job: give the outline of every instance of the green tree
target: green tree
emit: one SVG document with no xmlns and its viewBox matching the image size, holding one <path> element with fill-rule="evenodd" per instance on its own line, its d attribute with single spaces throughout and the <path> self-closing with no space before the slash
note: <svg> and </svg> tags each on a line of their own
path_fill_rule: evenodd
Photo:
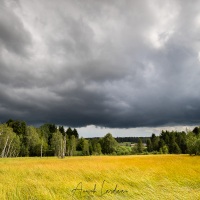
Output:
<svg viewBox="0 0 200 200">
<path fill-rule="evenodd" d="M 181 133 L 177 133 L 176 140 L 176 141 L 178 145 L 181 150 L 181 152 L 185 154 L 187 151 L 187 142 L 185 141 L 187 141 L 186 137 L 186 133 L 184 132 L 179 132 Z"/>
<path fill-rule="evenodd" d="M 200 134 L 200 127 L 195 127 L 192 132 L 196 135 L 196 136 Z"/>
<path fill-rule="evenodd" d="M 162 139 L 165 143 L 165 144 L 169 146 L 170 142 L 169 137 L 170 133 L 167 131 L 163 131 L 163 129 L 160 135 L 160 139 Z"/>
<path fill-rule="evenodd" d="M 67 134 L 66 135 L 66 155 L 69 156 L 70 156 L 70 140 Z"/>
<path fill-rule="evenodd" d="M 27 128 L 26 139 L 26 144 L 28 149 L 29 155 L 30 156 L 38 156 L 40 155 L 41 145 L 41 139 L 39 134 L 36 128 L 32 126 L 28 126 Z"/>
<path fill-rule="evenodd" d="M 118 145 L 117 141 L 114 139 L 111 133 L 109 133 L 105 135 L 101 140 L 102 153 L 105 154 L 111 154 L 115 152 L 116 148 Z"/>
<path fill-rule="evenodd" d="M 57 132 L 53 133 L 51 141 L 51 147 L 55 156 L 61 157 L 62 155 L 62 149 L 63 139 L 62 135 L 59 131 L 55 131 Z"/>
<path fill-rule="evenodd" d="M 83 144 L 82 154 L 85 155 L 89 155 L 89 144 L 88 140 L 84 139 Z"/>
<path fill-rule="evenodd" d="M 16 120 L 16 121 L 11 119 L 7 121 L 6 124 L 13 129 L 13 133 L 14 132 L 18 135 L 25 135 L 26 131 L 26 123 L 24 121 Z"/>
<path fill-rule="evenodd" d="M 77 151 L 82 151 L 83 147 L 84 139 L 82 136 L 78 141 L 77 146 Z"/>
<path fill-rule="evenodd" d="M 152 152 L 153 148 L 152 149 L 152 144 L 150 139 L 147 139 L 147 150 L 148 152 Z"/>
<path fill-rule="evenodd" d="M 200 137 L 198 136 L 193 132 L 189 132 L 187 135 L 187 150 L 190 155 L 199 155 L 200 153 Z"/>
<path fill-rule="evenodd" d="M 119 145 L 116 149 L 117 156 L 118 155 L 130 155 L 131 153 L 131 148 L 128 146 L 121 146 Z"/>
<path fill-rule="evenodd" d="M 93 148 L 91 140 L 89 140 L 89 155 L 92 155 L 93 151 Z"/>
<path fill-rule="evenodd" d="M 96 145 L 96 151 L 97 155 L 101 155 L 102 153 L 101 143 L 100 145 L 99 141 Z"/>
<path fill-rule="evenodd" d="M 69 140 L 69 155 L 72 156 L 75 154 L 76 148 L 76 139 L 74 135 L 73 134 Z"/>
<path fill-rule="evenodd" d="M 47 124 L 49 128 L 50 133 L 55 133 L 57 130 L 57 126 L 54 124 Z"/>
<path fill-rule="evenodd" d="M 42 138 L 44 138 L 45 144 L 47 141 L 48 146 L 47 153 L 48 156 L 53 156 L 54 154 L 52 153 L 51 144 L 52 137 L 53 133 L 55 133 L 57 130 L 57 126 L 54 124 L 47 123 L 45 124 L 44 124 L 39 128 L 41 132 Z"/>
<path fill-rule="evenodd" d="M 195 144 L 195 151 L 196 155 L 200 155 L 200 138 L 198 137 Z"/>
<path fill-rule="evenodd" d="M 76 138 L 78 139 L 79 137 L 78 131 L 74 128 L 72 132 L 74 133 L 72 133 L 75 137 Z"/>
<path fill-rule="evenodd" d="M 7 124 L 1 124 L 0 127 L 0 156 L 3 157 L 15 157 L 19 155 L 20 151 L 20 140 L 19 136 L 14 133 L 12 128 L 8 127 Z"/>
<path fill-rule="evenodd" d="M 65 131 L 63 126 L 59 126 L 59 129 L 60 133 L 62 133 L 63 137 L 65 135 Z"/>
<path fill-rule="evenodd" d="M 153 151 L 158 151 L 159 149 L 159 137 L 158 137 L 154 134 L 152 134 L 151 139 L 151 140 Z"/>
<path fill-rule="evenodd" d="M 166 145 L 162 146 L 160 149 L 160 153 L 167 154 L 169 153 L 168 146 Z"/>
<path fill-rule="evenodd" d="M 90 140 L 89 144 L 90 143 L 89 147 L 90 153 L 90 155 L 101 155 L 102 154 L 102 150 L 100 142 L 100 139 L 95 138 L 91 140 Z"/>
<path fill-rule="evenodd" d="M 177 143 L 175 142 L 173 145 L 173 153 L 178 154 L 182 153 L 181 152 L 181 150 Z"/>
<path fill-rule="evenodd" d="M 73 134 L 73 132 L 71 128 L 69 127 L 66 132 L 67 135 L 69 139 L 70 139 Z"/>
<path fill-rule="evenodd" d="M 176 133 L 172 131 L 170 134 L 169 139 L 170 142 L 169 147 L 169 153 L 171 154 L 175 153 L 176 154 L 180 154 L 181 152 L 181 150 L 176 141 Z"/>
<path fill-rule="evenodd" d="M 139 153 L 143 153 L 144 147 L 144 146 L 142 142 L 141 138 L 138 139 L 137 148 L 137 152 Z"/>
<path fill-rule="evenodd" d="M 135 145 L 132 147 L 132 153 L 133 155 L 138 154 L 138 151 L 137 144 L 133 144 Z"/>
<path fill-rule="evenodd" d="M 165 141 L 161 138 L 160 140 L 159 138 L 158 147 L 159 149 L 163 147 L 165 145 Z"/>
<path fill-rule="evenodd" d="M 45 132 L 40 128 L 36 128 L 36 130 L 39 136 L 40 140 L 40 157 L 46 156 L 48 154 L 46 154 L 49 148 L 48 147 L 48 136 L 46 136 Z"/>
</svg>

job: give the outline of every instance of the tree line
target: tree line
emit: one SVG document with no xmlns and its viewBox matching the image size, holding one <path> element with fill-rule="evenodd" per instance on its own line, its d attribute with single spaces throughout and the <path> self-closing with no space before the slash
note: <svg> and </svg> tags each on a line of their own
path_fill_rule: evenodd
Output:
<svg viewBox="0 0 200 200">
<path fill-rule="evenodd" d="M 58 127 L 54 124 L 47 123 L 37 128 L 33 126 L 27 126 L 26 122 L 18 120 L 14 120 L 10 119 L 5 123 L 0 125 L 0 149 L 1 157 L 28 156 L 56 156 L 63 157 L 67 155 L 73 156 L 76 149 L 76 141 L 79 136 L 77 130 L 75 129 L 72 130 L 70 127 L 65 131 L 63 126 Z"/>
<path fill-rule="evenodd" d="M 158 137 L 154 133 L 146 142 L 146 147 L 145 149 L 142 142 L 139 138 L 137 145 L 134 147 L 133 152 L 137 153 L 141 153 L 150 152 L 156 154 L 158 153 L 163 154 L 185 154 L 196 155 L 200 155 L 200 127 L 196 127 L 191 131 L 187 130 L 186 132 L 182 131 L 183 132 L 171 131 L 162 131 Z"/>
<path fill-rule="evenodd" d="M 138 141 L 138 137 L 117 137 L 115 138 L 118 143 L 127 143 L 125 142 L 137 143 Z M 145 142 L 146 144 L 147 139 L 149 139 L 149 137 L 140 137 L 140 138 L 144 144 Z"/>
<path fill-rule="evenodd" d="M 200 127 L 195 127 L 193 131 L 182 132 L 166 131 L 162 131 L 158 137 L 154 134 L 150 137 L 144 138 L 126 137 L 118 138 L 114 138 L 111 133 L 106 134 L 103 138 L 80 138 L 77 130 L 69 127 L 65 131 L 64 126 L 56 126 L 55 124 L 47 123 L 40 126 L 41 127 L 28 126 L 25 121 L 15 120 L 10 119 L 6 123 L 0 124 L 0 157 L 16 157 L 39 156 L 41 157 L 46 156 L 56 156 L 62 158 L 66 156 L 97 155 L 120 155 L 143 154 L 151 153 L 155 154 L 159 153 L 164 154 L 189 154 L 200 155 Z M 127 142 L 127 145 L 120 145 L 121 142 Z M 132 139 L 133 145 L 129 144 Z"/>
<path fill-rule="evenodd" d="M 0 157 L 15 157 L 40 156 L 40 157 L 47 156 L 56 156 L 62 158 L 66 156 L 85 155 L 91 155 L 112 154 L 118 144 L 116 140 L 112 136 L 109 132 L 104 138 L 90 140 L 82 138 L 84 137 L 79 138 L 78 130 L 69 128 L 65 131 L 64 127 L 49 123 L 44 124 L 38 128 L 33 126 L 27 126 L 26 121 L 15 120 L 9 119 L 6 123 L 0 124 Z"/>
</svg>

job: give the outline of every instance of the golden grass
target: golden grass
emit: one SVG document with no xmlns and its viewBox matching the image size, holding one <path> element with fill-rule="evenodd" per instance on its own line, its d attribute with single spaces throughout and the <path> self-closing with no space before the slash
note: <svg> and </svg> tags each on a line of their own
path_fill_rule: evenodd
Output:
<svg viewBox="0 0 200 200">
<path fill-rule="evenodd" d="M 169 200 L 178 199 L 191 199 L 193 200 L 200 199 L 200 157 L 193 157 L 186 155 L 149 155 L 145 156 L 108 156 L 74 157 L 68 157 L 64 159 L 52 158 L 10 158 L 0 159 L 0 200 L 22 200 L 26 199 L 37 200 L 53 200 L 84 199 L 149 199 L 165 199 Z M 73 194 L 72 189 L 77 189 Z M 81 191 L 81 183 L 82 185 L 82 194 Z M 122 189 L 124 193 L 122 194 Z"/>
</svg>

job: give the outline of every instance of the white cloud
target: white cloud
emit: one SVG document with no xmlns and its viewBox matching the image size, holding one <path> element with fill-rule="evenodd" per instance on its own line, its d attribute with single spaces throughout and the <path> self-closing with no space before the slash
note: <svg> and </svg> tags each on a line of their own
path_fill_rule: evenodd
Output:
<svg viewBox="0 0 200 200">
<path fill-rule="evenodd" d="M 87 125 L 89 126 L 79 128 L 77 129 L 79 133 L 80 137 L 102 137 L 106 135 L 107 133 L 111 133 L 113 136 L 114 137 L 151 137 L 152 134 L 161 135 L 159 134 L 163 131 L 161 130 L 168 131 L 175 131 L 179 132 L 184 131 L 184 132 L 191 131 L 193 130 L 195 126 L 171 126 L 155 127 L 157 128 L 152 127 L 148 127 L 132 128 L 123 128 L 119 129 L 113 128 L 100 127 L 93 125 Z"/>
</svg>

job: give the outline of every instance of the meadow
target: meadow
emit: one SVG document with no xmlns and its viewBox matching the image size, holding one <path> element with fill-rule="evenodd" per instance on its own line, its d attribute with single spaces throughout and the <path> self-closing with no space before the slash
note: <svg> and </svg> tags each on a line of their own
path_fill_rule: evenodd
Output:
<svg viewBox="0 0 200 200">
<path fill-rule="evenodd" d="M 65 159 L 51 158 L 6 158 L 0 159 L 0 200 L 53 200 L 84 199 L 142 199 L 164 199 L 170 200 L 177 199 L 191 199 L 193 200 L 200 199 L 200 157 L 196 156 L 182 155 L 140 155 L 136 156 L 99 156 L 77 157 L 66 157 Z"/>
</svg>

